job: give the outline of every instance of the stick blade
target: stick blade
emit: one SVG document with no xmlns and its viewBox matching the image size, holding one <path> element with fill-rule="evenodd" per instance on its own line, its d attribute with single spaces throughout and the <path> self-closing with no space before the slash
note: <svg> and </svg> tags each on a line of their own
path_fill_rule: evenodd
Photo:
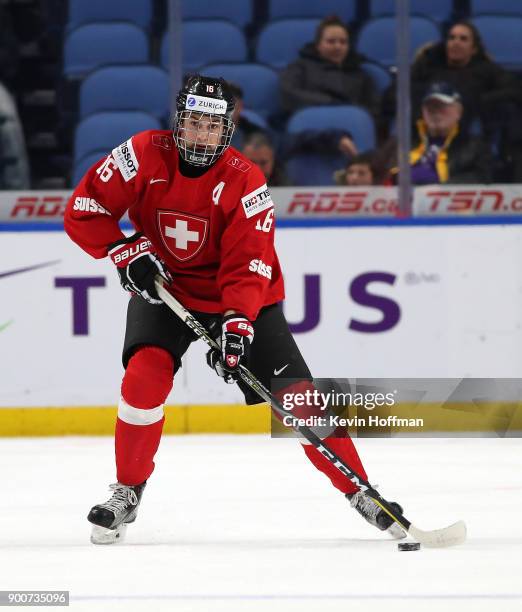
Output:
<svg viewBox="0 0 522 612">
<path fill-rule="evenodd" d="M 411 524 L 408 530 L 408 534 L 418 541 L 424 546 L 428 548 L 441 548 L 453 546 L 461 544 L 465 541 L 467 533 L 466 526 L 463 521 L 459 521 L 449 526 L 441 529 L 426 531 L 422 530 Z"/>
</svg>

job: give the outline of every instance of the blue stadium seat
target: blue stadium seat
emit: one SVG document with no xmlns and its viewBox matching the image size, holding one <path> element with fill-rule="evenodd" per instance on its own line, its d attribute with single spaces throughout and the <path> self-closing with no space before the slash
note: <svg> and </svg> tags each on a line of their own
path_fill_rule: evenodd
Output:
<svg viewBox="0 0 522 612">
<path fill-rule="evenodd" d="M 358 39 L 357 50 L 367 57 L 386 66 L 393 66 L 396 62 L 396 51 L 397 41 L 396 20 L 394 16 L 376 18 L 368 21 L 360 28 Z M 416 50 L 421 46 L 429 42 L 439 41 L 441 37 L 440 30 L 434 22 L 423 17 L 411 16 L 410 21 L 410 60 L 414 57 Z"/>
<path fill-rule="evenodd" d="M 469 127 L 469 134 L 475 136 L 479 136 L 479 137 L 483 136 L 483 127 L 481 119 L 479 117 L 475 117 L 471 123 Z"/>
<path fill-rule="evenodd" d="M 473 18 L 472 21 L 479 31 L 487 52 L 492 58 L 496 62 L 503 66 L 505 69 L 518 71 L 522 70 L 522 16 L 492 15 L 488 16 L 484 15 Z"/>
<path fill-rule="evenodd" d="M 343 21 L 348 22 L 352 21 L 356 18 L 357 0 L 321 0 L 320 2 L 297 0 L 269 0 L 269 19 L 272 20 L 284 18 L 323 18 L 324 16 L 334 14 L 339 16 Z"/>
<path fill-rule="evenodd" d="M 140 65 L 138 66 L 114 66 L 102 68 L 91 73 L 82 83 L 79 95 L 79 114 L 81 119 L 92 113 L 117 110 L 148 112 L 160 120 L 166 120 L 170 112 L 169 104 L 170 86 L 167 73 L 159 67 L 150 65 Z"/>
<path fill-rule="evenodd" d="M 151 23 L 153 13 L 152 0 L 132 0 L 132 2 L 125 0 L 69 0 L 69 7 L 67 29 L 70 30 L 84 24 L 96 22 L 124 21 L 128 21 L 143 28 L 148 29 Z"/>
<path fill-rule="evenodd" d="M 107 155 L 107 151 L 97 151 L 90 154 L 81 159 L 80 161 L 74 164 L 72 178 L 72 186 L 75 187 L 80 181 L 84 175 L 90 168 L 94 163 L 99 162 L 101 166 L 101 160 Z"/>
<path fill-rule="evenodd" d="M 320 20 L 316 19 L 286 19 L 267 24 L 260 33 L 258 38 L 256 50 L 256 60 L 277 69 L 283 68 L 298 58 L 299 51 L 306 43 L 313 42 L 315 36 L 315 32 Z"/>
<path fill-rule="evenodd" d="M 203 18 L 220 19 L 225 19 L 234 23 L 242 28 L 253 21 L 253 0 L 221 0 L 217 2 L 214 0 L 183 0 L 182 7 L 182 13 L 183 19 L 199 19 Z"/>
<path fill-rule="evenodd" d="M 410 0 L 410 13 L 425 16 L 439 23 L 449 21 L 453 13 L 453 0 Z M 385 15 L 396 14 L 396 0 L 370 0 L 370 17 L 375 17 Z"/>
<path fill-rule="evenodd" d="M 152 129 L 162 129 L 159 121 L 151 115 L 141 112 L 123 112 L 115 111 L 94 114 L 84 119 L 77 125 L 74 140 L 74 157 L 75 165 L 88 155 L 101 152 L 106 154 L 134 134 L 141 131 Z"/>
<path fill-rule="evenodd" d="M 386 69 L 380 65 L 370 62 L 365 62 L 361 64 L 361 68 L 371 77 L 375 87 L 380 94 L 381 94 L 388 88 L 391 83 L 392 79 L 390 72 Z"/>
<path fill-rule="evenodd" d="M 260 128 L 262 130 L 268 131 L 270 128 L 265 118 L 258 114 L 257 112 L 244 108 L 241 112 L 241 116 L 242 116 L 253 124 Z"/>
<path fill-rule="evenodd" d="M 243 32 L 236 25 L 224 20 L 212 20 L 201 20 L 187 21 L 183 23 L 183 43 L 182 48 L 183 66 L 184 72 L 192 72 L 209 63 L 226 62 L 243 62 L 247 60 L 247 47 Z M 170 63 L 169 50 L 169 35 L 168 31 L 164 33 L 161 48 L 161 63 L 164 68 L 168 69 Z"/>
<path fill-rule="evenodd" d="M 344 168 L 347 163 L 347 158 L 340 155 L 335 155 L 329 156 L 313 154 L 300 154 L 289 157 L 285 164 L 286 172 L 292 184 L 302 186 L 330 186 L 335 184 L 333 173 L 337 170 Z"/>
<path fill-rule="evenodd" d="M 376 140 L 374 123 L 370 114 L 361 107 L 346 105 L 338 106 L 312 106 L 296 112 L 288 121 L 286 131 L 290 134 L 296 134 L 307 131 L 321 131 L 334 129 L 345 130 L 352 134 L 352 138 L 359 151 L 363 152 L 374 148 Z"/>
<path fill-rule="evenodd" d="M 254 111 L 243 108 L 241 112 L 241 117 L 246 119 L 255 126 L 262 132 L 270 133 L 270 127 L 265 118 Z M 245 133 L 238 127 L 236 127 L 230 144 L 237 149 L 242 150 L 245 138 Z"/>
<path fill-rule="evenodd" d="M 522 3 L 512 0 L 469 0 L 470 4 L 469 11 L 471 16 L 475 16 L 481 14 L 512 15 L 518 15 L 522 16 Z"/>
<path fill-rule="evenodd" d="M 105 64 L 134 64 L 147 63 L 149 58 L 149 45 L 147 36 L 142 29 L 132 24 L 122 23 L 97 23 L 81 26 L 70 32 L 65 39 L 63 70 L 64 74 L 69 77 L 81 77 L 92 70 Z"/>
<path fill-rule="evenodd" d="M 202 74 L 214 77 L 221 77 L 240 86 L 244 94 L 244 104 L 246 108 L 254 111 L 266 118 L 279 111 L 279 81 L 278 74 L 272 69 L 266 66 L 250 63 L 242 64 L 212 64 L 201 69 Z"/>
</svg>

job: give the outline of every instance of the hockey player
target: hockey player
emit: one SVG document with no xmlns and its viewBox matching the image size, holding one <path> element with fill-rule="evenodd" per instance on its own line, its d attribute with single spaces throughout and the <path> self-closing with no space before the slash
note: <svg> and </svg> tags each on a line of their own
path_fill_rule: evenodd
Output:
<svg viewBox="0 0 522 612">
<path fill-rule="evenodd" d="M 170 292 L 221 340 L 221 352 L 209 352 L 207 362 L 228 382 L 235 382 L 238 365 L 245 362 L 262 383 L 277 394 L 283 392 L 284 382 L 278 383 L 278 375 L 311 385 L 312 376 L 293 338 L 279 304 L 284 297 L 283 279 L 274 246 L 274 205 L 261 170 L 232 147 L 234 100 L 224 80 L 195 75 L 187 78 L 178 96 L 173 131 L 151 130 L 134 135 L 88 171 L 75 190 L 66 208 L 65 231 L 82 249 L 95 258 L 110 257 L 116 267 L 123 288 L 131 292 L 122 358 L 125 372 L 122 382 L 115 433 L 116 483 L 111 486 L 112 498 L 92 508 L 87 518 L 93 525 L 91 541 L 98 544 L 121 540 L 126 524 L 134 521 L 146 483 L 153 471 L 164 420 L 163 407 L 182 359 L 195 335 L 159 298 L 153 285 L 156 274 L 162 277 Z M 308 459 L 350 499 L 351 505 L 371 523 L 399 538 L 404 535 L 401 528 L 311 445 L 302 444 Z M 326 439 L 331 449 L 366 479 L 366 474 L 350 437 Z M 126 211 L 137 232 L 126 238 L 118 223 Z M 251 391 L 242 387 L 248 405 L 263 401 Z"/>
</svg>

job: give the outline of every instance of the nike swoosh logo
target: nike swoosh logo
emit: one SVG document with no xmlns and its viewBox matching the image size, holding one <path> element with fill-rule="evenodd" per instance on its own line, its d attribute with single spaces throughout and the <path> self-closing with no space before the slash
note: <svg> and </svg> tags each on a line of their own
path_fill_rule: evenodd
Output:
<svg viewBox="0 0 522 612">
<path fill-rule="evenodd" d="M 289 364 L 285 364 L 282 368 L 278 369 L 280 370 L 274 369 L 274 376 L 278 376 L 281 373 L 287 368 Z"/>
<path fill-rule="evenodd" d="M 47 262 L 35 265 L 17 269 L 5 272 L 0 272 L 0 279 L 3 278 L 14 275 L 50 266 L 60 263 L 61 260 L 56 260 Z"/>
<path fill-rule="evenodd" d="M 150 182 L 150 184 L 153 184 L 159 182 L 167 182 L 167 179 L 151 179 Z"/>
<path fill-rule="evenodd" d="M 0 272 L 0 279 L 4 278 L 21 273 L 27 272 L 54 265 L 60 262 L 62 260 L 56 260 L 52 261 L 16 269 L 4 272 Z M 2 332 L 10 325 L 15 321 L 12 319 L 5 323 L 0 325 L 0 332 Z"/>
</svg>

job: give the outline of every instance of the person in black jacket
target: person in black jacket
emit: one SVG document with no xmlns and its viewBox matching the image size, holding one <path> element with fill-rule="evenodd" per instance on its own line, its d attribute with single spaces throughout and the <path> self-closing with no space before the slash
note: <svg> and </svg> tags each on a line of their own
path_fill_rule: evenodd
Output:
<svg viewBox="0 0 522 612">
<path fill-rule="evenodd" d="M 522 82 L 490 59 L 486 52 L 479 33 L 474 25 L 465 21 L 459 21 L 451 27 L 445 41 L 427 47 L 420 52 L 411 69 L 411 79 L 413 106 L 418 116 L 420 110 L 423 93 L 431 83 L 443 81 L 451 84 L 459 90 L 465 111 L 464 119 L 467 124 L 475 118 L 480 117 L 486 130 L 493 119 L 492 114 L 498 118 L 499 108 L 522 103 Z"/>
<path fill-rule="evenodd" d="M 492 157 L 489 148 L 479 137 L 469 136 L 459 123 L 463 110 L 460 94 L 450 83 L 433 83 L 426 92 L 422 102 L 422 118 L 417 121 L 417 131 L 410 154 L 411 180 L 413 185 L 438 184 L 474 184 L 491 182 Z M 394 183 L 397 179 L 398 167 L 390 170 L 390 182 Z M 388 144 L 388 150 L 396 149 L 396 143 Z"/>
<path fill-rule="evenodd" d="M 318 105 L 334 105 L 347 104 L 365 107 L 375 117 L 378 111 L 378 97 L 371 78 L 361 67 L 364 58 L 356 53 L 350 43 L 349 31 L 339 17 L 331 16 L 322 20 L 317 29 L 315 41 L 307 44 L 301 49 L 299 59 L 291 64 L 281 73 L 280 82 L 281 106 L 286 112 L 291 113 L 304 107 Z"/>
<path fill-rule="evenodd" d="M 422 93 L 431 82 L 444 81 L 453 84 L 461 92 L 464 111 L 462 122 L 466 127 L 479 119 L 485 137 L 495 145 L 504 162 L 502 174 L 497 180 L 514 180 L 522 183 L 522 79 L 504 69 L 490 58 L 485 49 L 478 31 L 473 24 L 465 21 L 459 21 L 450 28 L 445 41 L 428 47 L 421 52 L 412 66 L 411 73 L 412 97 L 414 113 L 418 114 L 420 109 Z"/>
</svg>

